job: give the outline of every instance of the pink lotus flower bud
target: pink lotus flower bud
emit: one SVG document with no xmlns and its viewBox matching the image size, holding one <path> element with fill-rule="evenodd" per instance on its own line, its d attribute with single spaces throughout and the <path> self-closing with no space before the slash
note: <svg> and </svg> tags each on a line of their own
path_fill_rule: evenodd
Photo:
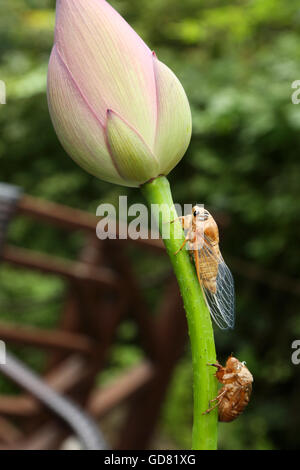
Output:
<svg viewBox="0 0 300 470">
<path fill-rule="evenodd" d="M 49 109 L 56 132 L 64 148 L 77 163 L 87 171 L 103 180 L 126 186 L 138 186 L 160 175 L 167 175 L 181 159 L 188 147 L 191 135 L 191 115 L 188 101 L 180 82 L 169 68 L 157 59 L 142 40 L 117 12 L 104 0 L 57 0 L 55 40 L 49 63 L 48 78 L 48 97 Z"/>
</svg>

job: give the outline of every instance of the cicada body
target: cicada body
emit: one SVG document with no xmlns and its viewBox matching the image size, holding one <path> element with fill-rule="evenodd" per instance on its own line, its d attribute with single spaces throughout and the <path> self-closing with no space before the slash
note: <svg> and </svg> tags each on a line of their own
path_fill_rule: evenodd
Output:
<svg viewBox="0 0 300 470">
<path fill-rule="evenodd" d="M 231 273 L 224 261 L 219 248 L 219 236 L 218 227 L 215 221 L 209 212 L 202 207 L 194 206 L 191 214 L 180 218 L 182 222 L 183 227 L 186 231 L 186 238 L 184 243 L 181 248 L 188 242 L 190 251 L 192 251 L 199 282 L 203 291 L 204 296 L 212 317 L 216 323 L 221 329 L 234 328 L 235 310 L 235 304 L 234 281 Z"/>
<path fill-rule="evenodd" d="M 217 403 L 202 414 L 207 414 L 215 408 L 218 407 L 218 411 L 219 421 L 226 422 L 230 422 L 234 420 L 242 413 L 249 402 L 252 390 L 253 377 L 244 362 L 240 362 L 237 358 L 230 356 L 227 360 L 225 368 L 218 363 L 214 364 L 208 364 L 217 368 L 216 376 L 219 382 L 223 384 L 223 386 L 220 390 L 217 397 L 210 402 L 215 402 Z"/>
</svg>

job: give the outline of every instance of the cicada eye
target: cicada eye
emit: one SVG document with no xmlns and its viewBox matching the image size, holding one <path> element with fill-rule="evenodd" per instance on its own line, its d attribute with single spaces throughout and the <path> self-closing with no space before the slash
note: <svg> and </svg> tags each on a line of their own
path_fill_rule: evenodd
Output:
<svg viewBox="0 0 300 470">
<path fill-rule="evenodd" d="M 199 211 L 197 210 L 196 209 L 193 213 L 193 215 L 195 218 L 198 214 L 199 216 Z"/>
<path fill-rule="evenodd" d="M 242 361 L 242 365 L 245 366 L 247 364 L 246 361 Z"/>
</svg>

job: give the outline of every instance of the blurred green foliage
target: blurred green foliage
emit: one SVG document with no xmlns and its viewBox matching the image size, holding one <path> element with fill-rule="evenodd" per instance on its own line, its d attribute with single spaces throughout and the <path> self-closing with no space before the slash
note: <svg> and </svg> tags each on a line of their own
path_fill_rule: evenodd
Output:
<svg viewBox="0 0 300 470">
<path fill-rule="evenodd" d="M 252 400 L 245 414 L 235 423 L 220 425 L 220 447 L 239 449 L 299 448 L 300 406 L 300 368 L 291 364 L 291 342 L 300 337 L 299 292 L 291 293 L 294 284 L 289 278 L 299 278 L 299 251 L 300 107 L 291 103 L 292 82 L 300 78 L 300 12 L 298 0 L 184 0 L 114 0 L 113 4 L 156 52 L 160 59 L 169 65 L 181 79 L 190 100 L 193 116 L 193 139 L 186 156 L 170 176 L 175 200 L 184 203 L 203 202 L 211 211 L 224 213 L 230 221 L 229 226 L 221 232 L 221 245 L 225 258 L 241 258 L 282 277 L 273 287 L 265 283 L 270 274 L 261 274 L 262 280 L 253 279 L 249 269 L 239 270 L 239 262 L 234 262 L 237 297 L 237 326 L 231 333 L 216 331 L 216 342 L 219 358 L 222 363 L 231 352 L 247 363 L 254 376 L 254 388 Z M 119 194 L 127 194 L 132 201 L 142 200 L 139 192 L 106 184 L 86 174 L 66 156 L 55 135 L 48 114 L 46 98 L 46 72 L 53 36 L 55 2 L 51 0 L 0 0 L 0 79 L 7 83 L 7 106 L 0 106 L 0 153 L 1 179 L 21 186 L 30 194 L 94 212 L 100 202 L 116 202 Z M 64 286 L 51 278 L 19 273 L 3 265 L 0 271 L 0 319 L 50 327 L 56 322 Z M 161 431 L 179 448 L 189 448 L 192 416 L 192 373 L 188 351 L 176 371 L 161 418 Z M 18 244 L 72 257 L 82 242 L 75 235 L 66 240 L 61 234 L 19 218 L 11 227 L 10 240 Z M 105 379 L 117 369 L 137 361 L 141 353 L 136 345 L 136 332 L 131 324 L 122 327 Z M 141 274 L 149 265 L 149 260 L 139 259 L 135 267 Z M 159 292 L 148 290 L 149 302 L 153 302 Z M 31 299 L 33 305 L 24 308 L 24 299 Z M 28 360 L 34 365 L 37 361 L 28 353 Z M 288 286 L 286 291 L 281 288 L 284 283 Z"/>
</svg>

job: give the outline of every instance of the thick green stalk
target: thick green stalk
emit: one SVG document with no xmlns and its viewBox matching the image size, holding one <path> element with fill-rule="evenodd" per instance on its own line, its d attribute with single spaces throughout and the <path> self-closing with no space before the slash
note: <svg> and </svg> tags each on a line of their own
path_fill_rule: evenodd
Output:
<svg viewBox="0 0 300 470">
<path fill-rule="evenodd" d="M 211 320 L 196 274 L 195 269 L 190 260 L 189 252 L 183 249 L 176 255 L 174 254 L 179 248 L 184 240 L 184 234 L 179 220 L 170 225 L 170 237 L 163 240 L 175 272 L 182 296 L 187 317 L 193 364 L 194 386 L 194 417 L 192 446 L 194 450 L 207 449 L 217 449 L 217 411 L 215 410 L 206 415 L 201 415 L 209 407 L 209 400 L 217 396 L 217 382 L 210 367 L 206 363 L 215 362 L 216 356 L 213 332 Z M 172 197 L 168 180 L 164 177 L 160 177 L 144 185 L 141 188 L 150 206 L 154 204 L 160 205 L 161 216 L 158 222 L 161 234 L 164 225 L 175 219 L 177 216 Z"/>
</svg>

